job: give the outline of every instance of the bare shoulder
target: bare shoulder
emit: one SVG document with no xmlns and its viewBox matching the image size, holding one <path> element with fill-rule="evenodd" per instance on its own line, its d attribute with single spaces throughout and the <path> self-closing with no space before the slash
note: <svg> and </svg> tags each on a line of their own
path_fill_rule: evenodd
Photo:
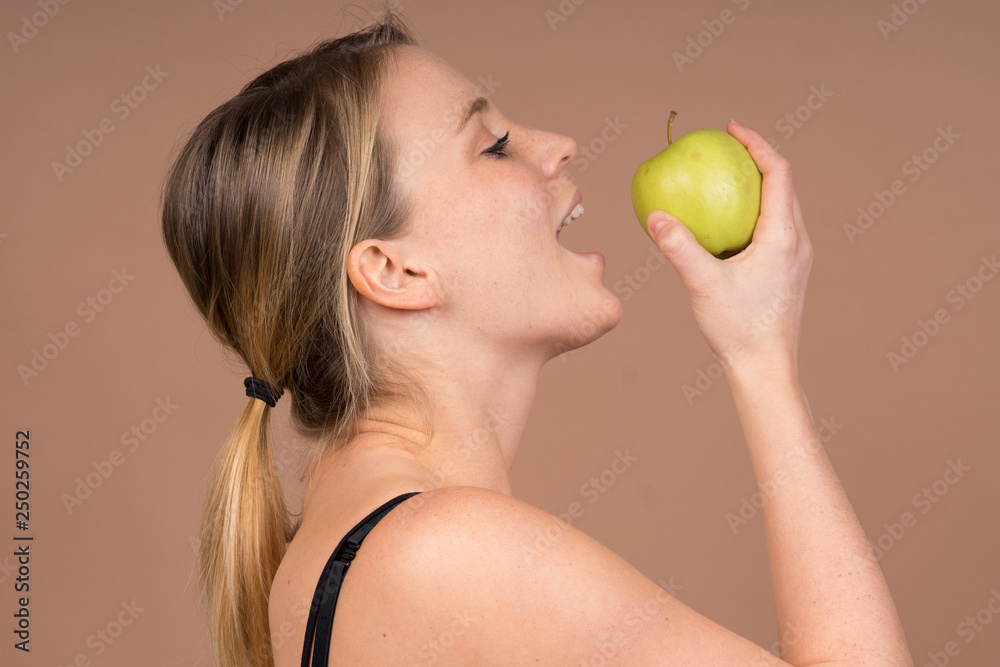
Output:
<svg viewBox="0 0 1000 667">
<path fill-rule="evenodd" d="M 399 505 L 383 520 L 393 527 L 370 537 L 375 538 L 381 595 L 391 595 L 395 611 L 404 617 L 421 619 L 424 649 L 438 637 L 443 648 L 432 657 L 440 664 L 511 664 L 534 663 L 558 665 L 621 664 L 668 665 L 748 664 L 764 666 L 786 664 L 762 648 L 690 609 L 614 552 L 570 524 L 545 511 L 502 493 L 476 487 L 448 487 L 420 493 Z"/>
</svg>

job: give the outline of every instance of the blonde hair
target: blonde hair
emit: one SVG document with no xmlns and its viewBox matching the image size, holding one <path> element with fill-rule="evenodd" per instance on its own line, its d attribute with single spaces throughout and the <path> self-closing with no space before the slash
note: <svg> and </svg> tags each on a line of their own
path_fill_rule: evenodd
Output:
<svg viewBox="0 0 1000 667">
<path fill-rule="evenodd" d="M 307 454 L 304 469 L 311 473 L 327 448 L 340 448 L 358 434 L 358 422 L 369 408 L 391 397 L 410 401 L 429 415 L 427 396 L 413 377 L 378 349 L 377 339 L 363 318 L 345 266 L 350 249 L 361 240 L 398 238 L 408 233 L 409 210 L 393 180 L 397 152 L 378 123 L 387 58 L 396 46 L 416 43 L 400 16 L 388 9 L 378 21 L 349 35 L 327 41 L 260 74 L 202 120 L 185 143 L 168 174 L 163 193 L 162 224 L 165 244 L 188 292 L 216 338 L 242 358 L 254 376 L 288 390 L 295 429 L 317 445 Z M 268 601 L 272 579 L 299 524 L 290 523 L 272 452 L 268 404 L 249 397 L 216 460 L 201 530 L 199 561 L 217 659 L 220 665 L 274 665 L 268 621 Z"/>
</svg>

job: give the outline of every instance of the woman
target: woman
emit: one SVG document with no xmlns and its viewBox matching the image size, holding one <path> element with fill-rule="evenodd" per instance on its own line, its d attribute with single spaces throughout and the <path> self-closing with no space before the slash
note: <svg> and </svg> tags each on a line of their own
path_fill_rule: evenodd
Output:
<svg viewBox="0 0 1000 667">
<path fill-rule="evenodd" d="M 581 342 L 577 334 L 598 310 L 605 315 L 604 333 L 619 322 L 621 303 L 603 284 L 603 256 L 573 254 L 557 242 L 561 225 L 581 212 L 580 195 L 565 171 L 577 148 L 569 138 L 517 125 L 508 119 L 463 76 L 415 43 L 402 21 L 389 12 L 380 22 L 273 67 L 212 113 L 194 131 L 169 174 L 164 195 L 164 240 L 183 280 L 214 334 L 246 360 L 248 400 L 218 460 L 202 531 L 200 563 L 220 665 L 457 665 L 861 665 L 912 665 L 892 599 L 863 531 L 817 438 L 795 368 L 799 328 L 812 251 L 786 162 L 755 132 L 731 122 L 727 130 L 747 147 L 764 175 L 762 211 L 751 247 L 724 262 L 703 251 L 686 228 L 660 211 L 649 215 L 653 238 L 688 289 L 699 326 L 726 369 L 759 483 L 781 482 L 764 508 L 780 634 L 795 630 L 779 658 L 684 606 L 603 545 L 566 524 L 540 549 L 536 537 L 553 526 L 552 515 L 512 498 L 508 474 L 531 409 L 539 370 L 545 362 Z M 270 449 L 269 408 L 288 390 L 294 424 L 317 445 L 303 467 L 306 484 L 302 518 L 290 526 Z M 778 319 L 761 331 L 749 326 L 768 307 Z"/>
</svg>

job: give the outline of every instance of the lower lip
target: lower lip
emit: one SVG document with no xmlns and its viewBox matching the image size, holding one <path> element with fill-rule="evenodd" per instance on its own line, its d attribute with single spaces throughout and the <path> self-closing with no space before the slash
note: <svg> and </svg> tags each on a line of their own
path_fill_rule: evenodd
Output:
<svg viewBox="0 0 1000 667">
<path fill-rule="evenodd" d="M 602 253 L 598 252 L 592 252 L 588 253 L 572 253 L 584 258 L 600 262 L 602 265 L 605 263 L 605 259 Z"/>
<path fill-rule="evenodd" d="M 602 265 L 605 264 L 605 258 L 603 254 L 599 252 L 578 253 L 570 250 L 560 244 L 560 246 L 568 253 L 572 255 L 594 261 L 599 261 Z"/>
</svg>

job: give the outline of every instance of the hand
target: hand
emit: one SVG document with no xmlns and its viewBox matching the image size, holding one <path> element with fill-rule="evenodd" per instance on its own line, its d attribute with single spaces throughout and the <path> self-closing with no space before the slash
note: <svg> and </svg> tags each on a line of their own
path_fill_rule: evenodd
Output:
<svg viewBox="0 0 1000 667">
<path fill-rule="evenodd" d="M 745 365 L 787 363 L 795 367 L 806 286 L 813 259 L 813 250 L 805 229 L 803 215 L 793 188 L 790 163 L 775 151 L 757 132 L 731 121 L 726 130 L 746 147 L 763 175 L 761 210 L 750 245 L 739 254 L 720 260 L 701 247 L 689 229 L 663 211 L 651 211 L 646 223 L 656 244 L 676 270 L 690 297 L 696 320 L 709 346 L 728 371 Z M 653 228 L 661 219 L 667 223 L 658 229 Z"/>
</svg>

